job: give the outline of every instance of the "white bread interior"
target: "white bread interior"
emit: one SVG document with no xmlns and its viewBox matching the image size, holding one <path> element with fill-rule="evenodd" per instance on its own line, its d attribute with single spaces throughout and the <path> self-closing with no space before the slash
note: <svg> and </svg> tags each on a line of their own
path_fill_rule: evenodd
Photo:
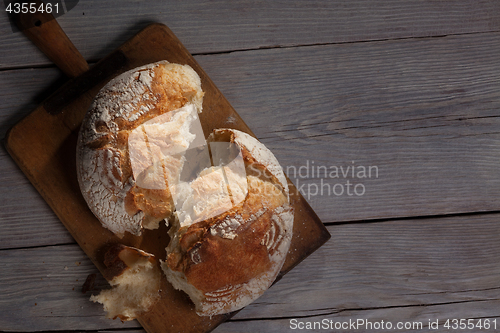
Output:
<svg viewBox="0 0 500 333">
<path fill-rule="evenodd" d="M 112 319 L 120 318 L 123 321 L 133 320 L 150 309 L 159 299 L 159 292 L 161 275 L 161 271 L 153 255 L 132 247 L 120 246 L 107 252 L 107 263 L 112 274 L 115 275 L 109 282 L 112 288 L 111 289 L 103 290 L 97 295 L 91 295 L 90 301 L 102 303 L 106 313 L 106 317 Z"/>
<path fill-rule="evenodd" d="M 233 206 L 229 205 L 222 214 L 217 210 L 220 206 L 203 203 L 209 208 L 215 211 L 214 218 L 199 222 L 185 218 L 182 224 L 178 219 L 171 228 L 169 233 L 172 239 L 167 248 L 167 260 L 160 264 L 169 281 L 174 287 L 187 293 L 195 305 L 197 313 L 202 316 L 211 316 L 236 311 L 251 303 L 265 292 L 274 281 L 283 264 L 291 242 L 293 223 L 293 210 L 289 203 L 288 184 L 281 168 L 276 159 L 265 146 L 247 134 L 236 130 L 223 129 L 215 131 L 209 140 L 227 140 L 239 146 L 243 153 L 248 174 L 242 176 L 247 185 L 245 200 Z M 215 202 L 220 201 L 220 196 L 211 196 L 209 192 L 220 193 L 218 189 L 224 182 L 215 176 L 207 180 L 202 177 L 208 175 L 218 175 L 212 170 L 206 169 L 191 184 L 196 194 L 201 192 Z M 185 199 L 190 206 L 196 205 L 200 197 L 188 195 Z M 200 191 L 196 182 L 203 178 L 203 185 Z M 242 182 L 241 175 L 234 176 L 237 184 Z M 228 251 L 216 251 L 219 246 L 225 246 Z M 259 257 L 254 261 L 247 261 L 254 257 Z M 251 263 L 253 267 L 242 267 Z M 214 264 L 218 269 L 211 269 Z M 221 279 L 227 282 L 220 284 Z M 243 272 L 239 275 L 238 268 Z M 237 190 L 236 195 L 242 192 Z"/>
<path fill-rule="evenodd" d="M 126 232 L 140 236 L 143 228 L 158 229 L 159 223 L 171 217 L 174 207 L 170 192 L 165 183 L 177 176 L 176 171 L 181 168 L 184 161 L 182 156 L 174 156 L 176 150 L 182 150 L 195 139 L 190 133 L 190 125 L 199 123 L 196 115 L 202 111 L 203 93 L 199 76 L 191 67 L 162 61 L 128 71 L 115 78 L 103 87 L 94 100 L 82 123 L 77 146 L 77 174 L 82 194 L 91 210 L 104 226 L 120 237 Z M 148 150 L 149 141 L 145 140 L 141 141 L 141 132 L 147 132 L 149 140 L 158 140 L 158 147 L 162 147 L 160 157 L 156 152 Z M 162 163 L 172 172 L 167 176 L 153 172 L 159 168 L 149 168 L 156 163 Z M 136 145 L 134 159 L 137 165 L 131 165 L 131 158 L 129 149 L 132 144 Z M 141 175 L 133 176 L 134 166 L 142 171 Z M 160 188 L 146 184 L 156 184 L 164 185 Z M 162 137 L 161 133 L 169 133 L 168 137 Z M 137 181 L 143 181 L 139 187 Z"/>
</svg>

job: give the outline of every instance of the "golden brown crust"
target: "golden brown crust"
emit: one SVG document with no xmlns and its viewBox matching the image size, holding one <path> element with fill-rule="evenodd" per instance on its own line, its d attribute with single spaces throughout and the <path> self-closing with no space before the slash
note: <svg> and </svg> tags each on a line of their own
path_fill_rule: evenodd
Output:
<svg viewBox="0 0 500 333">
<path fill-rule="evenodd" d="M 245 229 L 236 231 L 238 236 L 233 239 L 227 239 L 212 235 L 208 229 L 202 238 L 189 250 L 184 258 L 184 272 L 190 284 L 204 293 L 214 292 L 229 285 L 239 285 L 247 282 L 254 277 L 260 275 L 268 270 L 271 265 L 266 247 L 262 244 L 262 240 L 267 232 L 270 223 L 269 212 L 258 220 L 250 224 Z M 226 253 L 231 253 L 230 257 Z"/>
<path fill-rule="evenodd" d="M 174 239 L 167 249 L 167 261 L 162 265 L 168 279 L 178 288 L 187 292 L 195 304 L 199 315 L 213 315 L 234 311 L 246 305 L 262 294 L 274 280 L 284 260 L 290 243 L 293 219 L 293 212 L 289 204 L 287 184 L 280 181 L 282 169 L 273 168 L 278 163 L 266 148 L 254 139 L 235 130 L 218 130 L 208 141 L 231 142 L 239 145 L 245 166 L 248 191 L 244 201 L 225 212 L 209 219 L 174 230 Z M 256 149 L 265 150 L 256 153 Z"/>
<path fill-rule="evenodd" d="M 134 130 L 144 123 L 190 103 L 195 105 L 197 112 L 201 112 L 201 106 L 203 94 L 199 77 L 189 66 L 184 66 L 163 61 L 138 68 L 123 74 L 109 82 L 97 95 L 82 124 L 77 149 L 77 161 L 79 183 L 88 205 L 104 226 L 121 237 L 126 231 L 139 236 L 143 227 L 156 228 L 159 222 L 171 216 L 173 211 L 173 202 L 167 186 L 163 191 L 143 189 L 136 185 L 137 175 L 133 175 L 129 147 L 129 139 Z"/>
<path fill-rule="evenodd" d="M 129 251 L 125 245 L 119 244 L 112 244 L 106 251 L 104 257 L 104 263 L 106 267 L 106 272 L 105 270 L 104 275 L 107 280 L 111 280 L 115 277 L 121 275 L 128 267 L 126 263 L 122 260 L 121 260 L 119 255 L 121 251 Z"/>
<path fill-rule="evenodd" d="M 106 267 L 104 274 L 106 279 L 111 283 L 112 289 L 102 290 L 99 295 L 91 296 L 91 301 L 102 303 L 107 314 L 107 317 L 113 319 L 119 318 L 123 321 L 133 320 L 148 310 L 160 299 L 159 290 L 160 286 L 161 272 L 153 255 L 136 248 L 130 247 L 120 244 L 113 244 L 107 248 L 104 258 L 104 263 Z"/>
<path fill-rule="evenodd" d="M 179 252 L 169 254 L 168 262 L 171 269 L 184 273 L 191 284 L 204 293 L 213 292 L 227 285 L 238 285 L 244 283 L 268 270 L 270 266 L 270 260 L 268 251 L 262 241 L 271 227 L 274 210 L 286 203 L 286 197 L 277 190 L 269 190 L 269 194 L 265 197 L 261 196 L 262 183 L 255 179 L 250 183 L 248 196 L 242 204 L 225 213 L 214 218 L 191 225 L 179 240 Z M 224 238 L 217 235 L 216 229 L 230 219 L 236 219 L 247 222 L 240 225 L 234 232 L 237 236 L 233 239 Z M 258 217 L 252 218 L 252 215 L 261 213 Z"/>
<path fill-rule="evenodd" d="M 139 260 L 147 260 L 156 265 L 156 261 L 153 255 L 136 248 L 117 243 L 109 246 L 106 250 L 104 257 L 104 263 L 106 267 L 105 276 L 106 280 L 111 280 L 116 277 L 121 275 L 135 263 Z"/>
</svg>

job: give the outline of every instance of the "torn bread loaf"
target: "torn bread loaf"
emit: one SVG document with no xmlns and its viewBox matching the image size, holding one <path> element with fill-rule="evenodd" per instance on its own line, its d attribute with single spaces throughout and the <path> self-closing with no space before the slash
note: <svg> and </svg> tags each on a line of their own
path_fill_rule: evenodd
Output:
<svg viewBox="0 0 500 333">
<path fill-rule="evenodd" d="M 276 159 L 268 149 L 257 140 L 245 133 L 229 129 L 216 130 L 209 138 L 209 144 L 213 166 L 202 171 L 199 176 L 188 184 L 191 190 L 180 199 L 189 212 L 189 218 L 184 217 L 186 210 L 176 212 L 179 218 L 169 231 L 172 239 L 167 249 L 167 260 L 161 263 L 163 270 L 174 287 L 187 293 L 195 305 L 198 315 L 210 316 L 235 311 L 249 304 L 265 292 L 275 280 L 283 264 L 291 242 L 293 223 L 293 211 L 289 203 L 288 185 L 283 172 Z M 242 157 L 243 168 L 231 164 L 238 160 L 238 156 Z M 218 210 L 220 206 L 227 206 L 222 214 Z M 221 155 L 227 155 L 220 159 L 223 163 L 218 163 L 217 157 Z M 216 211 L 212 215 L 206 209 Z M 226 187 L 226 191 L 220 189 L 221 185 Z M 195 209 L 198 204 L 201 208 Z"/>
<path fill-rule="evenodd" d="M 105 255 L 104 262 L 107 268 L 106 276 L 112 288 L 101 291 L 99 295 L 93 295 L 89 300 L 103 304 L 106 313 L 106 317 L 113 319 L 119 318 L 123 321 L 133 320 L 150 309 L 160 298 L 159 292 L 161 277 L 161 271 L 154 256 L 139 249 L 119 244 L 116 244 L 108 249 Z"/>
<path fill-rule="evenodd" d="M 156 229 L 160 222 L 169 218 L 174 210 L 171 194 L 164 181 L 174 181 L 184 161 L 182 156 L 176 156 L 177 152 L 185 150 L 195 138 L 189 131 L 191 124 L 196 123 L 197 115 L 202 109 L 203 95 L 200 78 L 191 67 L 162 61 L 131 70 L 118 76 L 103 87 L 94 100 L 82 123 L 77 146 L 77 174 L 82 194 L 91 210 L 105 227 L 121 238 L 126 231 L 139 236 L 143 228 Z M 150 166 L 165 158 L 169 160 L 164 163 L 167 167 L 158 174 L 158 169 Z M 146 153 L 156 157 L 156 161 L 149 161 L 141 154 Z M 135 141 L 136 150 L 129 152 L 129 145 Z M 159 152 L 147 152 L 153 146 L 157 148 Z M 134 178 L 134 168 L 139 170 Z M 154 186 L 155 182 L 163 186 Z M 147 135 L 148 140 L 141 140 Z"/>
<path fill-rule="evenodd" d="M 210 316 L 235 311 L 247 305 L 263 294 L 275 280 L 284 262 L 291 242 L 293 225 L 293 210 L 290 204 L 287 180 L 276 158 L 264 145 L 250 135 L 234 129 L 216 129 L 206 141 L 198 115 L 201 111 L 203 94 L 199 77 L 190 67 L 164 62 L 159 62 L 130 71 L 111 81 L 99 92 L 82 124 L 77 149 L 78 178 L 82 193 L 90 208 L 104 226 L 121 238 L 127 232 L 140 236 L 143 229 L 156 229 L 162 221 L 170 222 L 170 244 L 166 244 L 166 260 L 160 265 L 170 283 L 190 296 L 199 315 Z M 148 265 L 140 265 L 126 270 L 110 283 L 116 287 L 92 298 L 104 304 L 109 317 L 132 319 L 150 304 L 143 295 L 154 294 L 154 283 L 145 290 L 149 274 L 157 275 Z M 122 258 L 115 261 L 108 260 L 110 270 L 116 264 L 119 272 L 126 261 Z M 127 298 L 123 288 L 138 292 L 137 297 Z"/>
</svg>

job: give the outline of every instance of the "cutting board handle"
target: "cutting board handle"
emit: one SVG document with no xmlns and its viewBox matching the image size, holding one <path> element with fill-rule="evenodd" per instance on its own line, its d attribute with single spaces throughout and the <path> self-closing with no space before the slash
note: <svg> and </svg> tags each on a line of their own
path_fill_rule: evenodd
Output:
<svg viewBox="0 0 500 333">
<path fill-rule="evenodd" d="M 62 29 L 53 15 L 46 12 L 42 13 L 38 11 L 34 13 L 22 13 L 18 14 L 13 17 L 15 23 L 34 44 L 69 77 L 74 78 L 87 71 L 89 67 L 86 61 Z M 40 1 L 34 1 L 40 4 Z"/>
</svg>

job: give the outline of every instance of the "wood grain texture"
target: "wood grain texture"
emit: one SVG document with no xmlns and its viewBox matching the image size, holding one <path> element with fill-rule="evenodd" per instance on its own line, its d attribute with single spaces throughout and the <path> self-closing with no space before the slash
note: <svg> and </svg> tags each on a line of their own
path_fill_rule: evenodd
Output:
<svg viewBox="0 0 500 333">
<path fill-rule="evenodd" d="M 0 183 L 2 183 L 2 193 L 0 203 L 0 249 L 17 248 L 40 246 L 55 244 L 73 243 L 74 241 L 70 234 L 58 219 L 54 213 L 27 179 L 23 176 L 21 172 L 5 151 L 1 148 L 0 153 Z"/>
<path fill-rule="evenodd" d="M 62 74 L 55 68 L 39 69 L 9 70 L 0 72 L 0 88 L 2 92 L 2 103 L 0 103 L 0 138 L 4 138 L 8 130 L 24 117 L 31 112 L 58 87 L 63 83 Z"/>
<path fill-rule="evenodd" d="M 39 194 L 7 153 L 3 145 L 0 149 L 0 182 L 1 186 L 0 203 L 0 249 L 50 245 L 75 242 L 74 240 Z M 0 105 L 0 138 L 4 138 L 7 130 L 29 113 L 54 90 L 54 86 L 61 85 L 61 75 L 57 69 L 29 69 L 5 71 L 0 73 L 0 89 L 3 93 Z"/>
<path fill-rule="evenodd" d="M 21 331 L 50 330 L 94 330 L 108 328 L 141 327 L 137 322 L 128 322 L 124 324 L 120 321 L 106 320 L 103 315 L 102 305 L 89 302 L 91 291 L 84 295 L 81 290 L 88 274 L 99 273 L 77 244 L 73 245 L 16 250 L 6 250 L 0 251 L 0 260 L 5 268 L 0 276 L 2 289 L 0 329 L 4 331 L 8 330 Z M 96 288 L 107 288 L 107 283 L 100 274 L 95 283 Z"/>
<path fill-rule="evenodd" d="M 272 150 L 324 222 L 457 213 L 496 210 L 500 210 L 500 175 L 497 170 L 500 163 L 500 60 L 500 33 L 435 38 L 265 50 L 196 57 L 202 65 L 260 139 Z M 347 195 L 347 180 L 351 185 L 351 194 L 356 184 L 362 184 L 365 190 L 364 195 Z M 371 178 L 367 170 L 374 166 Z M 364 166 L 366 173 L 357 174 Z M 363 193 L 363 188 L 358 186 L 358 193 Z"/>
<path fill-rule="evenodd" d="M 289 332 L 289 319 L 296 318 L 306 321 L 329 319 L 336 321 L 367 319 L 374 321 L 423 321 L 452 318 L 500 318 L 500 291 L 498 258 L 500 254 L 498 239 L 500 232 L 500 214 L 484 214 L 484 215 L 354 224 L 328 226 L 332 239 L 283 278 L 254 303 L 243 310 L 228 322 L 221 325 L 213 332 Z M 97 271 L 76 244 L 33 249 L 0 251 L 0 264 L 7 269 L 0 271 L 0 289 L 4 292 L 0 304 L 0 313 L 9 315 L 0 316 L 0 327 L 4 330 L 29 331 L 35 330 L 104 329 L 134 327 L 134 322 L 124 325 L 119 322 L 103 319 L 101 306 L 88 301 L 89 294 L 84 295 L 79 291 L 87 275 Z M 99 275 L 96 285 L 96 290 L 106 287 L 106 282 Z"/>
<path fill-rule="evenodd" d="M 391 41 L 243 52 L 223 55 L 199 56 L 195 58 L 261 140 L 273 151 L 299 187 L 303 184 L 306 197 L 323 221 L 339 221 L 499 210 L 500 180 L 497 167 L 500 163 L 499 127 L 500 93 L 500 34 L 494 33 L 416 40 Z M 4 105 L 0 107 L 4 130 L 14 123 L 18 113 L 26 113 L 46 88 L 45 77 L 50 82 L 57 82 L 57 71 L 52 69 L 10 71 L 0 72 L 0 88 L 5 92 Z M 307 196 L 308 185 L 313 195 L 314 184 L 321 185 L 321 177 L 313 177 L 310 166 L 309 177 L 300 178 L 299 169 L 307 164 L 346 167 L 359 166 L 378 166 L 379 178 L 357 179 L 350 174 L 345 178 L 323 180 L 332 187 L 339 183 L 363 183 L 367 192 L 362 197 L 329 194 Z M 61 233 L 52 234 L 58 220 L 43 218 L 44 226 L 36 228 L 30 223 L 23 227 L 15 223 L 5 214 L 5 223 L 0 224 L 2 241 L 0 246 L 35 246 L 61 242 Z M 30 198 L 22 201 L 26 212 L 26 220 L 40 220 L 38 213 L 46 205 Z M 17 184 L 26 184 L 23 174 L 17 172 L 6 155 L 0 162 L 3 170 L 9 170 L 9 177 Z M 1 195 L 7 206 L 16 205 L 6 189 Z M 20 185 L 23 191 L 30 191 L 29 185 Z"/>
<path fill-rule="evenodd" d="M 368 0 L 356 1 L 343 0 L 337 1 L 200 1 L 141 1 L 129 0 L 117 2 L 87 0 L 81 2 L 68 13 L 58 18 L 59 23 L 85 58 L 93 60 L 102 58 L 120 45 L 148 23 L 157 22 L 167 24 L 183 42 L 191 53 L 219 52 L 273 47 L 336 43 L 416 37 L 421 37 L 496 31 L 500 31 L 500 19 L 497 14 L 500 10 L 500 4 L 495 0 L 454 0 L 399 1 L 395 0 L 372 1 Z M 4 11 L 0 15 L 4 16 L 0 23 L 0 68 L 49 64 L 48 59 L 42 54 L 20 33 L 13 33 Z"/>
</svg>

